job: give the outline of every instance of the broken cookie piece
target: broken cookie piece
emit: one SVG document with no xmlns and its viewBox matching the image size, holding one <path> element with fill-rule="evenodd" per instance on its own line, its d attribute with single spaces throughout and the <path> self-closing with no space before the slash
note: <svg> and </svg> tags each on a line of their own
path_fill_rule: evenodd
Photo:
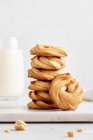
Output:
<svg viewBox="0 0 93 140">
<path fill-rule="evenodd" d="M 4 129 L 5 134 L 6 133 L 9 133 L 9 129 Z"/>
<path fill-rule="evenodd" d="M 70 130 L 67 132 L 68 137 L 74 137 L 75 136 L 75 132 Z"/>
<path fill-rule="evenodd" d="M 83 132 L 85 130 L 83 128 L 79 128 L 78 127 L 77 132 Z"/>
<path fill-rule="evenodd" d="M 23 121 L 19 120 L 15 122 L 15 127 L 14 125 L 15 130 L 26 130 L 27 124 Z"/>
</svg>

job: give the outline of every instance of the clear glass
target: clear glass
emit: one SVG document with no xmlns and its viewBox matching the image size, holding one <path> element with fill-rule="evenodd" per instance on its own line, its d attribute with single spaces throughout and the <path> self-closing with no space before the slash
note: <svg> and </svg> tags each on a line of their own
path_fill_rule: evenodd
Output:
<svg viewBox="0 0 93 140">
<path fill-rule="evenodd" d="M 23 56 L 23 52 L 21 48 L 19 48 L 19 46 L 18 39 L 15 37 L 12 37 L 8 38 L 0 38 L 0 99 L 5 100 L 10 100 L 19 98 L 23 93 L 24 91 L 24 67 Z"/>
</svg>

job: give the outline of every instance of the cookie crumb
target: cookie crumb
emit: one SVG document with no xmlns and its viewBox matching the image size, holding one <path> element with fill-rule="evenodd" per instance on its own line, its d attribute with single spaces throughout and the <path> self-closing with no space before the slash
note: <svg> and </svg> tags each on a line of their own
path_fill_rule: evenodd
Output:
<svg viewBox="0 0 93 140">
<path fill-rule="evenodd" d="M 5 134 L 6 133 L 9 133 L 9 129 L 4 129 Z"/>
<path fill-rule="evenodd" d="M 78 127 L 77 132 L 83 132 L 85 130 L 83 128 L 79 128 Z"/>
<path fill-rule="evenodd" d="M 67 132 L 68 137 L 74 137 L 75 136 L 75 132 L 70 130 Z"/>
<path fill-rule="evenodd" d="M 27 124 L 23 121 L 19 120 L 15 122 L 15 127 L 14 125 L 15 130 L 26 130 Z"/>
</svg>

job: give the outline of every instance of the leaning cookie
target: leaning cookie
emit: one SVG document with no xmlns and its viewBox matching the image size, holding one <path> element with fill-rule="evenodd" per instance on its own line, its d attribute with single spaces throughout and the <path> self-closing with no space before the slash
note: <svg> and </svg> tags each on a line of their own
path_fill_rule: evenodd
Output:
<svg viewBox="0 0 93 140">
<path fill-rule="evenodd" d="M 31 48 L 30 53 L 34 55 L 41 56 L 52 56 L 63 57 L 67 56 L 67 54 L 65 50 L 61 48 L 56 47 L 48 45 L 36 45 L 35 47 Z"/>
<path fill-rule="evenodd" d="M 33 56 L 31 63 L 32 67 L 40 69 L 46 69 L 55 70 L 60 69 L 65 67 L 65 63 L 64 59 L 57 57 L 45 57 L 35 56 L 34 58 Z"/>
<path fill-rule="evenodd" d="M 64 73 L 66 74 L 63 74 L 59 76 L 58 76 L 51 82 L 49 92 L 50 95 L 55 104 L 57 104 L 60 109 L 63 110 L 75 110 L 82 100 L 83 93 L 83 89 L 81 88 L 79 84 L 69 73 Z"/>
<path fill-rule="evenodd" d="M 30 90 L 41 91 L 49 91 L 49 87 L 50 83 L 49 81 L 42 81 L 36 80 L 38 81 L 32 81 L 28 87 Z"/>
<path fill-rule="evenodd" d="M 40 80 L 51 80 L 55 78 L 57 76 L 61 74 L 63 74 L 63 70 L 62 69 L 58 70 L 41 70 L 34 68 L 30 69 L 28 71 L 28 77 L 32 78 L 30 77 Z"/>
<path fill-rule="evenodd" d="M 57 109 L 58 108 L 56 104 L 50 102 L 38 101 L 31 101 L 31 102 L 27 104 L 29 110 L 30 109 Z"/>
</svg>

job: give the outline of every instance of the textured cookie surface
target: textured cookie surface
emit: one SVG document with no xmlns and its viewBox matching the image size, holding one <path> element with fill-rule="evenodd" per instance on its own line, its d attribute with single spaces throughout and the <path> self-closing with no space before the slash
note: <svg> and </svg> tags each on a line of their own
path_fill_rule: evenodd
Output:
<svg viewBox="0 0 93 140">
<path fill-rule="evenodd" d="M 41 91 L 49 91 L 50 82 L 46 81 L 42 81 L 36 80 L 38 81 L 32 81 L 28 87 L 30 90 Z"/>
<path fill-rule="evenodd" d="M 57 105 L 53 104 L 55 103 L 41 101 L 32 101 L 27 104 L 29 110 L 30 109 L 57 109 L 58 108 Z"/>
<path fill-rule="evenodd" d="M 51 80 L 55 78 L 57 76 L 61 74 L 63 74 L 63 70 L 62 69 L 58 70 L 41 70 L 34 68 L 30 69 L 28 71 L 28 77 L 33 78 L 40 80 Z"/>
<path fill-rule="evenodd" d="M 48 92 L 44 92 L 36 91 L 38 92 L 34 91 L 30 91 L 29 94 L 29 96 L 32 100 L 37 101 L 52 101 L 50 96 Z"/>
<path fill-rule="evenodd" d="M 55 104 L 56 103 L 60 109 L 65 110 L 75 110 L 79 104 L 82 100 L 83 93 L 83 89 L 80 86 L 78 82 L 74 79 L 73 78 L 69 73 L 64 73 L 66 74 L 63 74 L 59 76 L 58 76 L 51 82 L 49 92 L 51 97 Z"/>
<path fill-rule="evenodd" d="M 44 57 L 36 56 L 32 58 L 31 63 L 32 67 L 40 69 L 48 69 L 53 70 L 51 69 L 55 70 L 60 69 L 65 67 L 65 63 L 64 59 L 56 57 Z"/>
<path fill-rule="evenodd" d="M 67 56 L 67 54 L 65 50 L 61 48 L 56 47 L 48 45 L 36 45 L 35 47 L 31 48 L 30 53 L 34 55 L 41 56 L 52 56 L 63 57 Z"/>
</svg>

